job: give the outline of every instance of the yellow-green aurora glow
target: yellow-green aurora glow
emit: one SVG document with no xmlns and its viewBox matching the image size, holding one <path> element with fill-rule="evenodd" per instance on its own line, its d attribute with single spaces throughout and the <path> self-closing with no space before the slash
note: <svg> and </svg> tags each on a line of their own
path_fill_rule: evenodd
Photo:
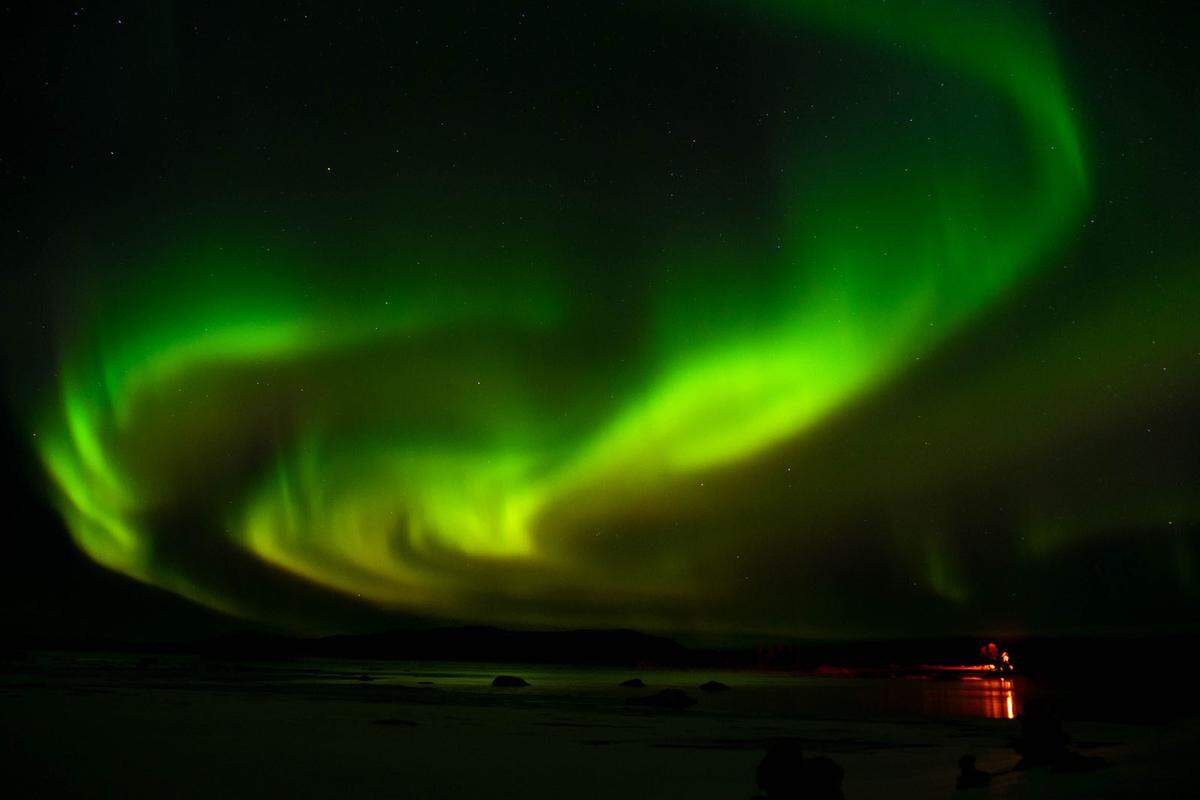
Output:
<svg viewBox="0 0 1200 800">
<path fill-rule="evenodd" d="M 30 429 L 74 539 L 91 558 L 112 569 L 231 613 L 289 621 L 289 611 L 246 602 L 219 569 L 164 556 L 178 539 L 207 540 L 337 593 L 406 613 L 500 621 L 568 623 L 585 620 L 708 627 L 701 611 L 738 588 L 720 584 L 678 530 L 669 546 L 639 551 L 629 538 L 652 538 L 713 508 L 703 486 L 740 465 L 772 462 L 779 448 L 811 436 L 842 410 L 896 379 L 1031 277 L 1079 226 L 1089 191 L 1085 147 L 1051 40 L 1036 14 L 1022 6 L 951 0 L 907 3 L 759 0 L 740 9 L 762 24 L 817 34 L 835 48 L 891 60 L 910 85 L 939 93 L 943 120 L 885 136 L 871 127 L 823 139 L 819 121 L 788 129 L 777 153 L 771 243 L 737 236 L 735 223 L 710 220 L 713 229 L 691 239 L 665 232 L 661 255 L 624 268 L 644 283 L 637 323 L 614 318 L 572 278 L 572 243 L 558 230 L 429 231 L 406 219 L 333 257 L 276 238 L 268 251 L 245 225 L 174 225 L 169 244 L 141 253 L 137 279 L 99 292 L 63 343 L 57 391 L 35 413 Z M 940 595 L 956 600 L 968 592 L 932 534 L 915 546 Z M 625 556 L 605 558 L 606 543 L 618 539 Z M 781 627 L 805 625 L 803 608 Z M 731 531 L 752 551 L 754 536 Z M 772 524 L 759 537 L 782 536 Z"/>
</svg>

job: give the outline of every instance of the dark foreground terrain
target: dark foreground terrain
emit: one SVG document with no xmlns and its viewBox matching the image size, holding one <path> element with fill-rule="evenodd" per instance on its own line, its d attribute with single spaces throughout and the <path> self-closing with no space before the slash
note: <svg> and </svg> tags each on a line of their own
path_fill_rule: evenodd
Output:
<svg viewBox="0 0 1200 800">
<path fill-rule="evenodd" d="M 1063 772 L 1047 767 L 1019 770 L 1011 743 L 1023 705 L 1039 689 L 1029 682 L 841 675 L 824 677 L 745 671 L 665 670 L 301 659 L 249 662 L 191 655 L 26 653 L 7 664 L 0 683 L 0 729 L 9 767 L 4 782 L 23 797 L 556 798 L 749 798 L 758 794 L 754 771 L 770 745 L 783 740 L 796 740 L 808 754 L 829 756 L 844 768 L 846 798 L 1013 797 L 1188 797 L 1188 776 L 1200 744 L 1200 720 L 1166 707 L 1159 714 L 1115 701 L 1131 689 L 1119 680 L 1092 682 L 1064 724 L 1076 751 L 1106 764 L 1087 772 Z M 994 775 L 986 788 L 956 791 L 957 760 L 966 753 L 976 756 L 978 768 Z M 696 704 L 677 710 L 633 701 L 667 688 L 682 689 Z M 519 675 L 531 685 L 519 688 L 492 687 L 495 674 Z M 704 692 L 697 687 L 714 678 L 729 690 Z M 617 685 L 636 675 L 646 683 L 642 688 Z"/>
</svg>

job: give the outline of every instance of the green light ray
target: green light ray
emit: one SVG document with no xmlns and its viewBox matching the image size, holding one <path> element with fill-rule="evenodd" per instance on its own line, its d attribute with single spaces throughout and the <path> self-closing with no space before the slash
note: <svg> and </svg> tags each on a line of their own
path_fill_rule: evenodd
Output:
<svg viewBox="0 0 1200 800">
<path fill-rule="evenodd" d="M 546 370 L 572 376 L 553 397 L 535 364 L 521 363 L 526 345 L 578 334 L 580 303 L 565 280 L 567 244 L 550 234 L 534 246 L 515 242 L 502 264 L 471 264 L 470 258 L 386 251 L 365 272 L 377 276 L 358 286 L 337 267 L 300 255 L 262 259 L 231 241 L 218 256 L 185 253 L 172 268 L 108 308 L 67 342 L 59 396 L 47 401 L 36 424 L 38 446 L 75 540 L 104 565 L 223 609 L 250 613 L 185 568 L 157 557 L 161 521 L 199 501 L 198 484 L 222 486 L 212 530 L 254 557 L 325 587 L 394 607 L 442 615 L 477 607 L 484 590 L 518 601 L 589 581 L 587 569 L 544 547 L 550 510 L 576 501 L 593 518 L 641 501 L 675 479 L 750 459 L 801 434 L 862 393 L 885 382 L 1018 286 L 1073 226 L 1085 204 L 1086 176 L 1080 136 L 1049 38 L 1035 17 L 1002 5 L 947 2 L 854 4 L 813 1 L 747 3 L 780 25 L 811 26 L 945 73 L 964 98 L 989 100 L 993 116 L 1015 118 L 1016 141 L 994 142 L 972 132 L 950 149 L 931 143 L 912 153 L 883 153 L 870 175 L 837 170 L 862 159 L 860 152 L 828 153 L 834 176 L 806 172 L 803 152 L 787 161 L 776 249 L 715 251 L 681 244 L 664 263 L 645 265 L 647 276 L 682 275 L 650 292 L 648 335 L 628 367 L 594 365 L 620 392 L 593 413 L 571 416 L 568 409 L 589 404 L 588 364 L 550 363 Z M 438 335 L 465 339 L 458 360 L 439 371 L 400 379 L 414 352 Z M 211 447 L 210 417 L 227 420 L 205 478 L 189 475 L 191 451 Z M 931 549 L 939 590 L 955 598 L 963 593 L 949 561 Z M 705 593 L 683 570 L 657 593 L 672 600 Z M 303 382 L 291 377 L 343 357 L 349 366 Z M 506 379 L 472 379 L 500 361 L 517 365 Z M 344 386 L 375 386 L 382 395 L 367 414 L 368 399 Z M 1015 170 L 1001 155 L 1015 148 L 1025 155 Z M 270 428 L 249 408 L 271 407 Z M 484 613 L 499 618 L 509 613 L 501 602 Z M 385 356 L 354 360 L 374 346 Z M 231 471 L 244 479 L 221 485 Z"/>
</svg>

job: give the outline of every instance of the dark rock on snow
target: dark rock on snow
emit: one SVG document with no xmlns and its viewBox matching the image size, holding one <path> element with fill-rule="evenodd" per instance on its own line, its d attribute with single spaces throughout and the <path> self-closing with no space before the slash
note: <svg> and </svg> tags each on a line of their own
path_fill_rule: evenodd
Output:
<svg viewBox="0 0 1200 800">
<path fill-rule="evenodd" d="M 495 677 L 492 683 L 492 687 L 525 687 L 531 685 L 520 677 L 508 675 L 500 675 Z"/>
<path fill-rule="evenodd" d="M 1011 745 L 1022 757 L 1015 769 L 1021 770 L 1037 767 L 1050 767 L 1057 771 L 1068 772 L 1083 772 L 1105 767 L 1108 762 L 1102 758 L 1083 755 L 1069 748 L 1070 738 L 1062 728 L 1061 720 L 1048 706 L 1030 704 L 1019 718 L 1022 733 L 1011 741 Z"/>
<path fill-rule="evenodd" d="M 956 789 L 966 789 L 983 787 L 989 784 L 992 777 L 990 773 L 977 769 L 975 756 L 964 755 L 959 760 L 960 773 L 956 780 Z"/>
<path fill-rule="evenodd" d="M 657 708 L 679 710 L 691 707 L 696 704 L 696 700 L 685 692 L 678 689 L 665 689 L 651 695 L 629 699 L 627 703 Z"/>
<path fill-rule="evenodd" d="M 772 746 L 758 766 L 756 777 L 759 786 L 771 800 L 778 798 L 804 798 L 808 800 L 839 800 L 843 797 L 841 786 L 844 776 L 844 770 L 830 759 L 823 757 L 805 758 L 798 743 L 785 741 Z"/>
</svg>

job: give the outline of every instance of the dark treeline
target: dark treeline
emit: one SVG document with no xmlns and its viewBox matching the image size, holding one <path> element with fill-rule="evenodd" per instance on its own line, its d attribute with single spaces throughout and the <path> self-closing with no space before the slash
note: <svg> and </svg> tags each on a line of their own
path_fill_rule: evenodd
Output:
<svg viewBox="0 0 1200 800">
<path fill-rule="evenodd" d="M 890 674 L 912 673 L 927 665 L 967 665 L 984 663 L 979 647 L 993 640 L 1012 654 L 1017 674 L 1053 678 L 1089 675 L 1130 678 L 1189 671 L 1188 653 L 1196 651 L 1200 638 L 1193 635 L 1124 637 L 967 637 L 861 641 L 784 641 L 728 648 L 686 646 L 673 639 L 624 629 L 516 631 L 480 626 L 311 637 L 295 637 L 256 631 L 229 633 L 183 643 L 128 643 L 110 640 L 33 640 L 6 646 L 11 655 L 25 650 L 73 650 L 178 653 L 233 659 L 326 658 L 552 664 L 663 668 L 711 668 L 809 673 L 834 668 Z"/>
</svg>

